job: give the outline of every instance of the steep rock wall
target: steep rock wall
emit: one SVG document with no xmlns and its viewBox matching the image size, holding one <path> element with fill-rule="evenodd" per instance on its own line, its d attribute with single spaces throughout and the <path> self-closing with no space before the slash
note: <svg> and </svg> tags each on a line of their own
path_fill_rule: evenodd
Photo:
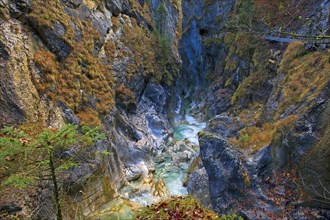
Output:
<svg viewBox="0 0 330 220">
<path fill-rule="evenodd" d="M 167 111 L 166 107 L 170 100 L 170 86 L 177 75 L 180 59 L 178 53 L 178 37 L 181 31 L 181 2 L 166 1 L 166 26 L 162 33 L 157 32 L 159 17 L 159 8 L 163 1 L 99 1 L 81 0 L 53 1 L 0 1 L 0 66 L 1 70 L 0 117 L 0 126 L 40 122 L 44 127 L 59 128 L 65 123 L 95 126 L 101 127 L 106 134 L 108 141 L 90 147 L 90 155 L 100 155 L 103 151 L 112 152 L 111 156 L 101 156 L 94 158 L 82 159 L 80 165 L 62 176 L 64 183 L 60 188 L 69 193 L 64 200 L 66 205 L 76 211 L 65 210 L 65 214 L 68 219 L 76 217 L 89 218 L 99 213 L 103 205 L 118 197 L 118 190 L 128 181 L 149 175 L 154 169 L 153 157 L 163 149 L 165 138 L 172 132 L 166 116 Z M 45 216 L 49 219 L 55 218 L 49 182 L 45 182 L 42 189 L 36 189 L 34 195 L 27 193 L 25 199 L 1 200 L 1 208 L 12 202 L 12 207 L 18 207 L 17 211 L 23 216 L 28 216 L 32 213 L 36 217 Z M 68 152 L 69 156 L 76 153 Z M 23 205 L 30 200 L 29 205 Z M 37 202 L 44 201 L 44 205 Z"/>
<path fill-rule="evenodd" d="M 300 181 L 298 188 L 311 195 L 312 201 L 305 198 L 298 205 L 322 208 L 328 207 L 319 192 L 326 192 L 329 184 L 325 172 L 327 166 L 316 168 L 316 160 L 324 161 L 328 156 L 324 140 L 327 136 L 327 126 L 320 127 L 316 124 L 323 124 L 317 118 L 324 114 L 329 98 L 328 92 L 329 74 L 329 50 L 326 45 L 313 45 L 296 42 L 265 41 L 263 37 L 269 29 L 285 32 L 279 35 L 286 39 L 293 36 L 284 34 L 290 32 L 305 35 L 328 35 L 329 17 L 329 1 L 288 1 L 286 8 L 277 1 L 237 1 L 229 11 L 229 20 L 220 29 L 212 29 L 208 32 L 203 28 L 199 34 L 206 36 L 198 38 L 197 30 L 202 29 L 198 22 L 191 19 L 191 40 L 197 38 L 182 54 L 182 62 L 189 61 L 185 67 L 198 69 L 199 73 L 207 73 L 199 81 L 205 84 L 200 97 L 194 96 L 196 111 L 210 119 L 206 130 L 213 134 L 200 136 L 201 151 L 214 150 L 222 156 L 211 159 L 201 153 L 202 160 L 207 174 L 201 172 L 203 168 L 201 167 L 192 173 L 188 184 L 190 193 L 199 196 L 200 200 L 209 204 L 203 195 L 209 195 L 214 209 L 221 213 L 228 211 L 234 207 L 244 216 L 253 219 L 256 213 L 264 218 L 270 218 L 269 213 L 281 215 L 281 211 L 275 207 L 271 197 L 281 196 L 278 192 L 265 193 L 269 184 L 279 179 L 278 174 L 290 171 L 291 180 L 285 179 L 283 187 L 290 187 L 294 178 Z M 238 149 L 237 157 L 241 157 L 242 168 L 235 171 L 233 178 L 242 177 L 247 184 L 240 189 L 233 190 L 230 184 L 223 183 L 228 187 L 219 193 L 219 175 L 228 175 L 227 161 L 222 146 L 230 146 L 234 150 Z M 202 3 L 195 10 L 200 22 L 208 17 L 202 11 Z M 286 214 L 293 218 L 304 218 L 295 210 Z M 209 184 L 210 190 L 201 192 L 197 185 Z M 292 197 L 285 200 L 289 203 L 297 204 L 298 199 Z M 236 24 L 243 24 L 251 19 L 250 29 Z M 312 174 L 308 171 L 320 169 L 321 175 Z M 253 201 L 247 200 L 249 205 L 239 200 L 250 197 Z M 265 206 L 265 210 L 254 209 L 254 207 Z M 220 2 L 207 1 L 211 6 Z M 213 143 L 219 139 L 224 140 L 223 143 Z M 313 181 L 317 190 L 313 190 L 311 186 Z M 260 18 L 264 18 L 267 24 L 263 24 Z M 262 182 L 269 177 L 270 183 Z M 190 12 L 195 7 L 183 10 Z M 230 198 L 223 202 L 222 197 Z M 194 5 L 190 1 L 185 5 Z M 258 33 L 253 33 L 255 27 Z M 317 139 L 315 134 L 320 134 Z M 326 211 L 322 216 L 327 216 Z M 325 152 L 321 158 L 321 152 Z M 256 210 L 255 214 L 250 210 Z M 309 183 L 303 182 L 308 179 Z M 306 127 L 302 128 L 303 123 Z"/>
</svg>

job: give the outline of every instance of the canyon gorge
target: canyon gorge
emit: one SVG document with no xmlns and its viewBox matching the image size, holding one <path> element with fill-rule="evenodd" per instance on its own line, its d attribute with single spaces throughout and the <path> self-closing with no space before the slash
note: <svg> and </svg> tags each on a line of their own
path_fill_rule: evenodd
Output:
<svg viewBox="0 0 330 220">
<path fill-rule="evenodd" d="M 213 214 L 199 219 L 219 219 L 223 214 L 239 219 L 330 219 L 330 104 L 329 100 L 330 78 L 330 0 L 0 0 L 0 219 L 158 219 L 141 216 L 137 210 L 175 198 L 184 199 L 188 194 Z M 47 146 L 46 150 L 38 154 L 40 146 Z M 196 219 L 188 215 L 183 218 L 170 219 Z"/>
</svg>

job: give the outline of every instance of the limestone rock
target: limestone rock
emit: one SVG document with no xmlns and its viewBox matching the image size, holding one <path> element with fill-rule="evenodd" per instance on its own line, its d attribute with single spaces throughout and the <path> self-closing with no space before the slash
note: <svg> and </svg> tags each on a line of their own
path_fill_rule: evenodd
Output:
<svg viewBox="0 0 330 220">
<path fill-rule="evenodd" d="M 78 7 L 82 4 L 83 0 L 63 0 L 64 3 L 68 6 L 73 8 L 77 8 Z"/>
<path fill-rule="evenodd" d="M 0 7 L 4 7 L 2 8 L 7 7 L 8 1 L 9 0 L 0 0 Z"/>
<path fill-rule="evenodd" d="M 28 0 L 12 0 L 10 4 L 9 3 L 9 7 L 10 15 L 15 18 L 21 17 L 20 16 L 28 11 L 31 6 L 30 1 Z"/>
<path fill-rule="evenodd" d="M 50 28 L 51 27 L 39 26 L 39 24 L 31 17 L 29 17 L 29 21 L 32 25 L 38 32 L 41 37 L 46 43 L 50 50 L 57 55 L 57 57 L 61 60 L 65 59 L 71 52 L 72 48 L 69 45 L 62 37 L 65 33 L 65 30 L 63 26 L 60 22 L 56 23 L 59 25 L 55 25 L 54 29 Z"/>
<path fill-rule="evenodd" d="M 209 185 L 208 176 L 206 171 L 204 167 L 203 167 L 192 172 L 189 176 L 189 178 L 187 188 L 188 192 L 193 195 L 201 201 L 202 205 L 208 208 L 212 209 L 211 201 L 210 196 Z"/>
<path fill-rule="evenodd" d="M 219 212 L 224 212 L 232 207 L 242 196 L 241 189 L 245 188 L 244 183 L 244 179 L 242 173 L 243 162 L 241 159 L 242 155 L 227 142 L 225 140 L 210 133 L 199 133 L 200 149 L 200 155 L 209 179 L 209 184 L 210 196 L 213 208 Z"/>
<path fill-rule="evenodd" d="M 40 98 L 34 83 L 33 79 L 38 77 L 38 72 L 30 62 L 30 58 L 33 57 L 35 45 L 32 40 L 23 30 L 22 24 L 17 21 L 8 21 L 0 24 L 0 36 L 2 36 L 6 39 L 0 42 L 0 72 L 1 76 L 0 87 L 0 123 L 10 123 L 21 122 L 25 120 L 31 121 L 44 120 L 48 119 L 49 126 L 58 127 L 63 123 L 59 109 L 51 102 L 43 97 Z"/>
<path fill-rule="evenodd" d="M 111 12 L 114 16 L 117 16 L 122 12 L 123 8 L 123 1 L 119 0 L 107 0 L 106 2 L 106 6 Z"/>
</svg>

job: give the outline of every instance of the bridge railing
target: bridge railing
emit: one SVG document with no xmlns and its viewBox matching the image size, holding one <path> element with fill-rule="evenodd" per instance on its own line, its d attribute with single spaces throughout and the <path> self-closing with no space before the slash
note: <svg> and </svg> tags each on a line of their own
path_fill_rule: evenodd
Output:
<svg viewBox="0 0 330 220">
<path fill-rule="evenodd" d="M 330 47 L 330 36 L 322 36 L 302 35 L 285 32 L 264 33 L 260 32 L 261 33 L 253 33 L 253 32 L 249 34 L 254 34 L 265 40 L 283 43 L 290 43 L 296 41 L 301 41 L 305 43 L 307 45 L 325 45 L 326 47 Z M 224 36 L 225 32 L 222 33 L 206 35 L 208 36 L 201 36 L 204 41 L 212 39 L 216 39 L 221 38 Z"/>
</svg>

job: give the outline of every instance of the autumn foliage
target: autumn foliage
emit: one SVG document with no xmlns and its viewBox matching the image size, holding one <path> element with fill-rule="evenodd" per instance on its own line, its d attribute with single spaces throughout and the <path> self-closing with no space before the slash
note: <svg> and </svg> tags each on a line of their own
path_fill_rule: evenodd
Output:
<svg viewBox="0 0 330 220">
<path fill-rule="evenodd" d="M 192 197 L 194 196 L 189 196 L 185 198 L 183 197 L 172 197 L 158 204 L 152 205 L 153 206 L 143 208 L 137 213 L 136 218 L 137 220 L 162 219 L 204 219 L 208 219 L 213 220 L 221 218 L 213 212 L 209 210 L 202 208 L 199 202 Z"/>
</svg>

